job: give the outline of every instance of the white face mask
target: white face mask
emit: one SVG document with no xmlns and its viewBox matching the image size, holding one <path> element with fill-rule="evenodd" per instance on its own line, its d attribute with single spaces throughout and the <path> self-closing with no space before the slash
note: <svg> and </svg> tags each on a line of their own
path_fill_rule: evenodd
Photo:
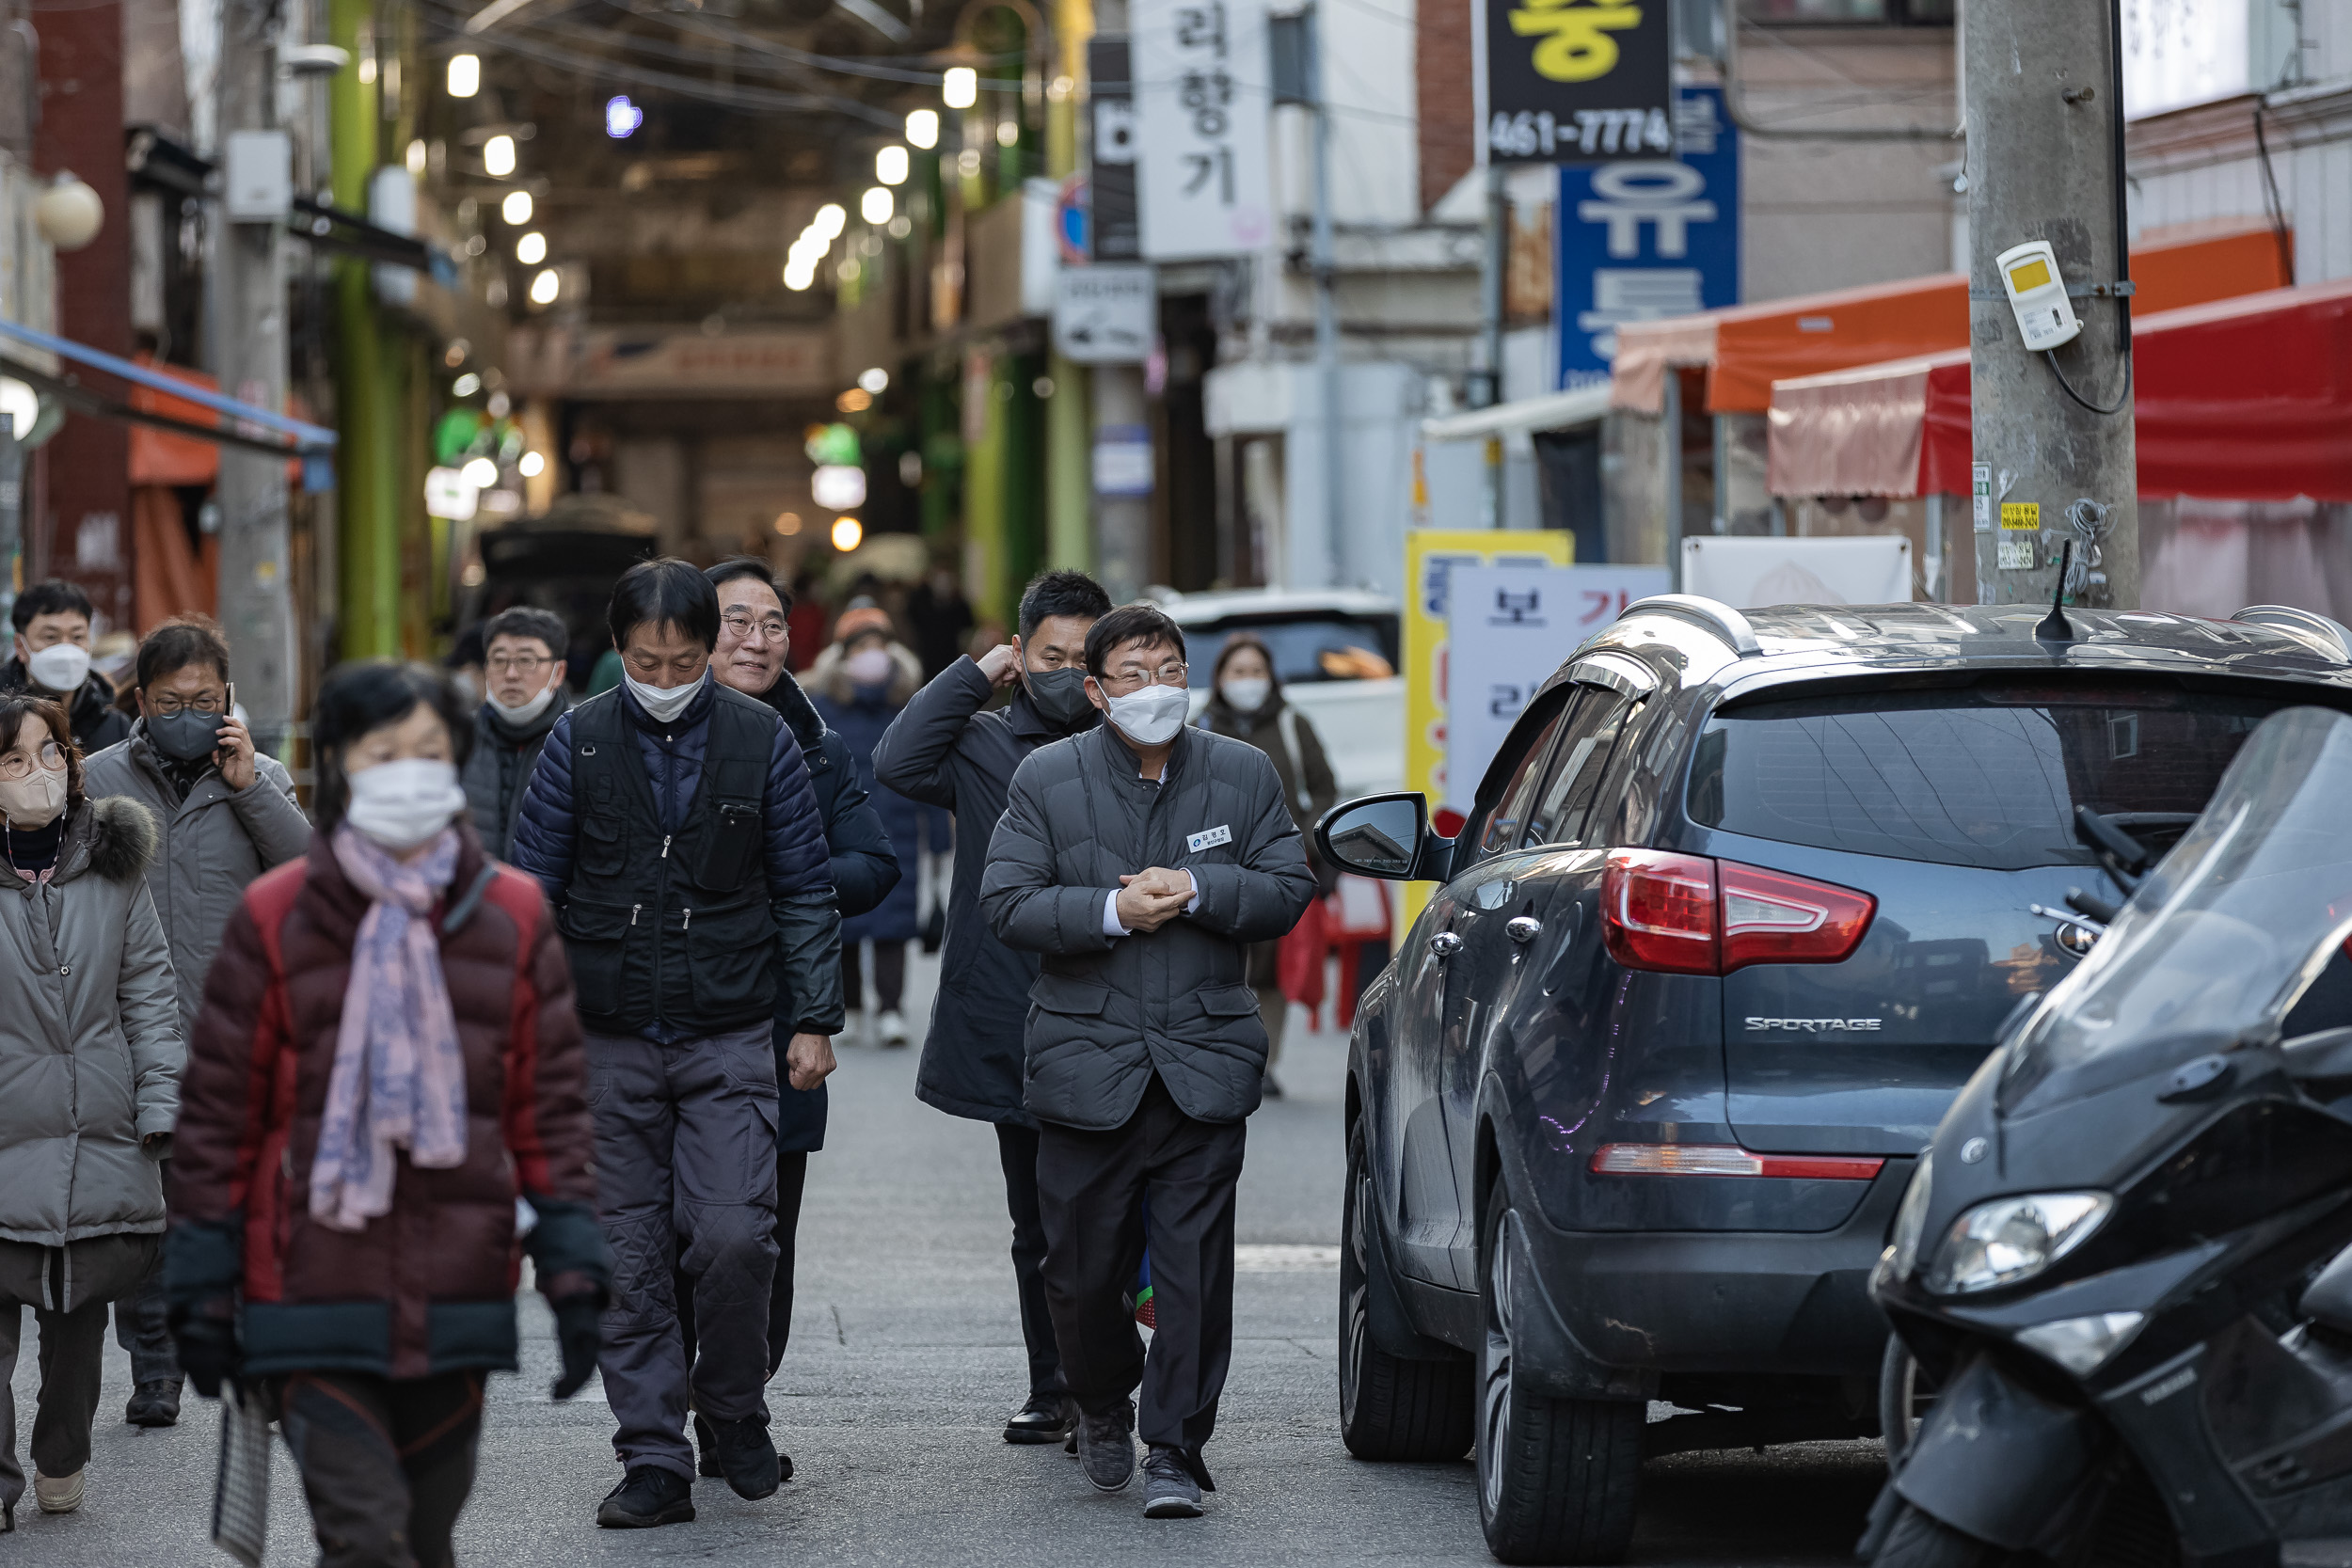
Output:
<svg viewBox="0 0 2352 1568">
<path fill-rule="evenodd" d="M 1255 713 L 1263 706 L 1271 692 L 1271 681 L 1264 678 L 1232 677 L 1221 682 L 1220 689 L 1228 705 L 1239 713 Z"/>
<path fill-rule="evenodd" d="M 557 692 L 553 681 L 521 705 L 510 705 L 501 702 L 493 694 L 486 699 L 488 705 L 499 718 L 511 726 L 519 727 L 530 722 L 543 713 L 553 701 Z"/>
<path fill-rule="evenodd" d="M 70 642 L 60 642 L 32 653 L 26 661 L 27 672 L 34 684 L 48 691 L 63 694 L 78 693 L 87 675 L 92 658 L 88 650 Z"/>
<path fill-rule="evenodd" d="M 896 667 L 886 648 L 869 647 L 849 657 L 844 662 L 846 672 L 854 683 L 870 686 L 884 684 L 891 678 Z"/>
<path fill-rule="evenodd" d="M 1109 720 L 1126 737 L 1141 745 L 1155 746 L 1172 739 L 1183 726 L 1190 709 L 1190 695 L 1187 688 L 1153 683 L 1127 695 L 1106 695 Z"/>
<path fill-rule="evenodd" d="M 624 673 L 624 681 L 629 691 L 648 715 L 660 722 L 674 721 L 693 700 L 708 676 L 704 677 L 676 688 L 665 689 L 643 683 Z"/>
<path fill-rule="evenodd" d="M 380 764 L 348 775 L 350 800 L 345 817 L 354 829 L 388 851 L 401 852 L 417 847 L 447 828 L 468 802 L 452 763 L 411 757 Z"/>
<path fill-rule="evenodd" d="M 28 830 L 43 828 L 56 819 L 65 808 L 68 790 L 67 773 L 62 769 L 53 771 L 37 766 L 30 776 L 21 781 L 0 781 L 0 814 L 14 828 Z"/>
</svg>

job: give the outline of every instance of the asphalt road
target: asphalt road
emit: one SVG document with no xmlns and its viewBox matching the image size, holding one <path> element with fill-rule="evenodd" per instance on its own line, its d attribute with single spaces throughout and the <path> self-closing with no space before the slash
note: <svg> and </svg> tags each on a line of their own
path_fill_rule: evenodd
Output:
<svg viewBox="0 0 2352 1568">
<path fill-rule="evenodd" d="M 1253 1117 L 1240 1208 L 1239 1341 L 1210 1463 L 1220 1487 L 1200 1521 L 1145 1522 L 1136 1494 L 1096 1496 L 1057 1448 L 1012 1448 L 999 1441 L 1001 1420 L 1025 1391 L 994 1142 L 988 1128 L 935 1113 L 912 1098 L 914 1051 L 843 1050 L 827 1151 L 813 1160 L 801 1238 L 801 1288 L 791 1349 L 770 1394 L 777 1435 L 799 1473 L 774 1498 L 747 1504 L 713 1480 L 697 1484 L 697 1522 L 644 1533 L 595 1528 L 596 1501 L 619 1479 L 597 1385 L 561 1406 L 545 1393 L 555 1368 L 548 1318 L 536 1295 L 524 1295 L 525 1373 L 493 1380 L 477 1487 L 459 1531 L 462 1560 L 523 1568 L 606 1563 L 1029 1565 L 1057 1562 L 1486 1564 L 1470 1464 L 1370 1466 L 1350 1459 L 1337 1437 L 1334 1368 L 1343 1041 L 1295 1030 L 1280 1073 L 1293 1094 Z M 1883 1471 L 1876 1444 L 1823 1444 L 1756 1453 L 1682 1455 L 1650 1464 L 1635 1562 L 1844 1565 Z M 218 1408 L 192 1397 L 180 1428 L 147 1433 L 120 1424 L 128 1360 L 112 1349 L 84 1511 L 48 1519 L 21 1505 L 19 1534 L 0 1540 L 0 1561 L 62 1567 L 228 1562 L 206 1543 Z M 280 1449 L 268 1562 L 292 1566 L 314 1560 L 298 1481 Z M 29 1347 L 15 1380 L 24 1438 L 37 1380 Z M 931 965 L 917 961 L 912 978 L 927 1012 Z"/>
</svg>

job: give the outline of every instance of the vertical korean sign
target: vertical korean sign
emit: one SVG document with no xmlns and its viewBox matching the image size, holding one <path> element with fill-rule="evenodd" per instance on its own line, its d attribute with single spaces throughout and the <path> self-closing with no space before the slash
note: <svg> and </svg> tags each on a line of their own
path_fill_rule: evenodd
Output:
<svg viewBox="0 0 2352 1568">
<path fill-rule="evenodd" d="M 1136 151 L 1141 250 L 1145 259 L 1159 261 L 1233 256 L 1262 249 L 1272 236 L 1268 148 L 1271 80 L 1265 0 L 1133 0 L 1132 72 L 1137 138 Z"/>
<path fill-rule="evenodd" d="M 1697 312 L 1738 303 L 1740 293 L 1740 154 L 1736 133 L 1724 115 L 1719 88 L 1683 89 L 1675 107 L 1673 156 L 1624 158 L 1585 166 L 1563 166 L 1556 212 L 1556 320 L 1560 325 L 1560 386 L 1571 389 L 1607 381 L 1616 350 L 1616 330 L 1623 324 Z"/>
<path fill-rule="evenodd" d="M 1673 144 L 1669 8 L 1665 0 L 1485 0 L 1485 24 L 1478 33 L 1480 117 L 1488 161 L 1499 163 L 1545 163 L 1667 155 Z"/>
</svg>

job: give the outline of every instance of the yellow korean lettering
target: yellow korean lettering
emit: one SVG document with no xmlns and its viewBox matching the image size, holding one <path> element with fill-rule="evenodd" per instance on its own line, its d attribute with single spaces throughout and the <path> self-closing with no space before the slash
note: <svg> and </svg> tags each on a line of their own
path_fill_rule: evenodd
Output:
<svg viewBox="0 0 2352 1568">
<path fill-rule="evenodd" d="M 1609 74 L 1619 59 L 1619 48 L 1610 32 L 1639 26 L 1642 13 L 1637 6 L 1576 4 L 1576 0 L 1531 0 L 1529 5 L 1509 14 L 1514 32 L 1522 37 L 1545 36 L 1534 52 L 1533 64 L 1539 74 L 1550 80 L 1565 82 L 1590 81 Z"/>
</svg>

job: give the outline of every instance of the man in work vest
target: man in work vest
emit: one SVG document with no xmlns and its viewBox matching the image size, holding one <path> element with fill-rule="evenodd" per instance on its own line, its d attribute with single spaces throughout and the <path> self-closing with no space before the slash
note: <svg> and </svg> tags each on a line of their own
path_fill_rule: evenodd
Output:
<svg viewBox="0 0 2352 1568">
<path fill-rule="evenodd" d="M 691 1520 L 695 1456 L 685 1433 L 690 1381 L 673 1282 L 674 1268 L 691 1278 L 700 1350 L 690 1375 L 694 1409 L 710 1424 L 720 1473 L 746 1499 L 771 1496 L 781 1480 L 765 1402 L 769 1300 L 775 1262 L 777 1064 L 771 1047 L 779 974 L 799 1004 L 784 1068 L 797 1088 L 813 1088 L 833 1066 L 829 1037 L 841 1027 L 838 922 L 822 823 L 799 740 L 769 705 L 716 683 L 709 669 L 722 621 L 717 593 L 691 563 L 668 558 L 636 564 L 619 579 L 608 613 L 625 680 L 558 720 L 533 773 L 515 835 L 513 863 L 538 878 L 555 905 L 572 962 L 591 1077 L 601 1220 L 615 1260 L 599 1364 L 626 1476 L 599 1506 L 599 1525 L 638 1528 Z"/>
</svg>

